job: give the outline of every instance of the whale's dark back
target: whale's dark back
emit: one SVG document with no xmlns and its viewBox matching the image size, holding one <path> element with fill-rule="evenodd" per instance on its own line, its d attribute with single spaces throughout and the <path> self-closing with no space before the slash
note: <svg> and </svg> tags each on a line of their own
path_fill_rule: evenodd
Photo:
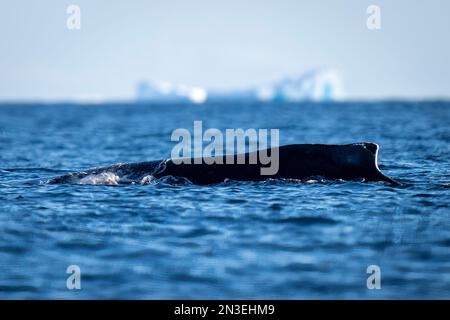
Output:
<svg viewBox="0 0 450 320">
<path fill-rule="evenodd" d="M 195 184 L 210 184 L 223 182 L 227 179 L 241 181 L 262 181 L 270 178 L 305 179 L 312 177 L 321 177 L 332 180 L 338 179 L 347 180 L 383 181 L 395 184 L 397 183 L 380 172 L 377 165 L 378 145 L 368 142 L 345 145 L 301 144 L 283 146 L 267 151 L 272 163 L 261 164 L 259 154 L 249 153 L 243 155 L 244 163 L 238 164 L 238 155 L 232 156 L 235 164 L 230 164 L 229 158 L 225 156 L 196 160 L 191 158 L 189 162 L 176 164 L 174 160 L 164 160 L 125 164 L 118 164 L 102 168 L 96 168 L 53 178 L 48 183 L 85 183 L 92 184 L 142 183 L 163 177 L 170 176 L 185 178 Z M 262 174 L 262 169 L 274 165 L 272 161 L 277 161 L 276 170 L 272 175 Z M 250 158 L 259 159 L 255 164 L 251 163 Z"/>
<path fill-rule="evenodd" d="M 176 164 L 172 161 L 167 162 L 166 168 L 156 176 L 158 177 L 170 175 L 183 177 L 197 184 L 208 184 L 222 182 L 226 179 L 245 181 L 256 181 L 271 178 L 302 179 L 318 176 L 333 180 L 337 179 L 348 180 L 363 179 L 367 181 L 385 181 L 391 183 L 397 182 L 382 174 L 378 168 L 377 159 L 379 148 L 377 144 L 365 142 L 345 145 L 301 144 L 283 146 L 271 152 L 272 157 L 278 151 L 279 169 L 274 175 L 261 175 L 261 168 L 266 167 L 259 162 L 255 164 L 248 164 L 252 154 L 245 154 L 245 164 L 236 164 L 238 156 L 234 155 L 234 164 L 227 164 L 226 156 L 221 156 L 220 163 L 208 164 L 204 163 L 194 164 L 195 160 L 191 159 L 190 164 Z M 209 163 L 214 162 L 210 159 Z"/>
</svg>

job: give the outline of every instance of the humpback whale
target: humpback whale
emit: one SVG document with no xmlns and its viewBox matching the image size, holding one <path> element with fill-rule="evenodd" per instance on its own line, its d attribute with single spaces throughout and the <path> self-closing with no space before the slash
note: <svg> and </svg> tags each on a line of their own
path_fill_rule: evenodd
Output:
<svg viewBox="0 0 450 320">
<path fill-rule="evenodd" d="M 107 167 L 95 168 L 80 172 L 72 173 L 50 179 L 48 183 L 114 184 L 123 183 L 139 183 L 143 184 L 152 180 L 170 176 L 184 178 L 195 184 L 203 185 L 219 183 L 229 180 L 244 181 L 262 181 L 268 179 L 290 179 L 303 180 L 314 177 L 321 177 L 328 180 L 337 180 L 382 181 L 394 185 L 398 183 L 381 172 L 377 164 L 379 147 L 376 143 L 367 142 L 340 145 L 310 144 L 296 144 L 282 146 L 266 150 L 271 153 L 278 152 L 278 171 L 272 175 L 261 175 L 261 169 L 265 165 L 248 161 L 256 155 L 250 153 L 230 155 L 235 159 L 232 165 L 226 155 L 206 158 L 201 161 L 193 159 L 180 163 L 171 159 L 138 163 L 118 164 Z M 237 163 L 238 158 L 245 159 L 244 163 Z"/>
</svg>

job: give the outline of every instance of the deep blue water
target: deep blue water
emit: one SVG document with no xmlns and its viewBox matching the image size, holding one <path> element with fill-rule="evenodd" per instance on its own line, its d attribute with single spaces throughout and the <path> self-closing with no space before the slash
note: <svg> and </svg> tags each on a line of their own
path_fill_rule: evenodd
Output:
<svg viewBox="0 0 450 320">
<path fill-rule="evenodd" d="M 0 105 L 0 298 L 339 298 L 450 298 L 450 102 L 398 102 L 320 104 L 230 104 L 194 106 L 186 105 Z M 175 143 L 170 141 L 171 132 L 177 128 L 193 129 L 193 120 L 202 120 L 204 128 L 279 128 L 281 143 L 345 143 L 372 141 L 381 145 L 379 160 L 383 172 L 404 184 L 398 188 L 381 183 L 335 182 L 298 183 L 282 181 L 258 183 L 232 183 L 210 186 L 199 186 L 162 181 L 148 185 L 51 185 L 39 182 L 63 173 L 122 162 L 137 162 L 169 157 Z M 81 291 L 71 291 L 66 288 L 66 267 L 74 264 L 81 267 Z M 368 265 L 378 265 L 381 269 L 381 290 L 369 290 L 366 286 Z"/>
</svg>

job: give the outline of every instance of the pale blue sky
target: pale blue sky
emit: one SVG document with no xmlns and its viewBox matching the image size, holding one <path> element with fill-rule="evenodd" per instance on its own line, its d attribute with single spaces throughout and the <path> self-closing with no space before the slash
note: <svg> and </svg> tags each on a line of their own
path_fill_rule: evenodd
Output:
<svg viewBox="0 0 450 320">
<path fill-rule="evenodd" d="M 11 0 L 2 2 L 0 12 L 0 100 L 27 100 L 34 99 L 53 100 L 97 97 L 101 98 L 118 99 L 133 97 L 136 82 L 144 78 L 226 89 L 266 83 L 288 75 L 295 75 L 313 68 L 328 66 L 337 69 L 342 75 L 346 96 L 350 98 L 423 98 L 450 97 L 450 18 L 450 2 L 439 0 L 416 1 L 396 0 L 317 0 L 313 1 L 287 0 L 228 0 L 224 1 L 204 0 L 125 1 L 95 0 L 42 0 L 38 1 Z M 372 32 L 366 28 L 366 9 L 371 3 L 381 6 L 382 30 Z M 81 31 L 69 31 L 66 27 L 66 7 L 75 3 L 81 7 Z"/>
</svg>

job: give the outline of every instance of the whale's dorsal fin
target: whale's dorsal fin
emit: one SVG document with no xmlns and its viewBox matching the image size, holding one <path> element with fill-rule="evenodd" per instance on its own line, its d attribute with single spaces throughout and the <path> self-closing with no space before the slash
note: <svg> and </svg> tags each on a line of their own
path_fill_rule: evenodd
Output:
<svg viewBox="0 0 450 320">
<path fill-rule="evenodd" d="M 372 153 L 373 155 L 374 166 L 375 166 L 377 178 L 383 181 L 396 185 L 400 185 L 400 183 L 394 180 L 382 173 L 378 166 L 378 155 L 379 149 L 380 149 L 378 144 L 370 142 L 364 142 L 360 144 L 363 145 L 365 149 L 366 149 Z"/>
<path fill-rule="evenodd" d="M 377 156 L 378 151 L 379 149 L 379 145 L 375 143 L 369 142 L 363 142 L 362 145 L 368 150 L 376 156 Z"/>
</svg>

